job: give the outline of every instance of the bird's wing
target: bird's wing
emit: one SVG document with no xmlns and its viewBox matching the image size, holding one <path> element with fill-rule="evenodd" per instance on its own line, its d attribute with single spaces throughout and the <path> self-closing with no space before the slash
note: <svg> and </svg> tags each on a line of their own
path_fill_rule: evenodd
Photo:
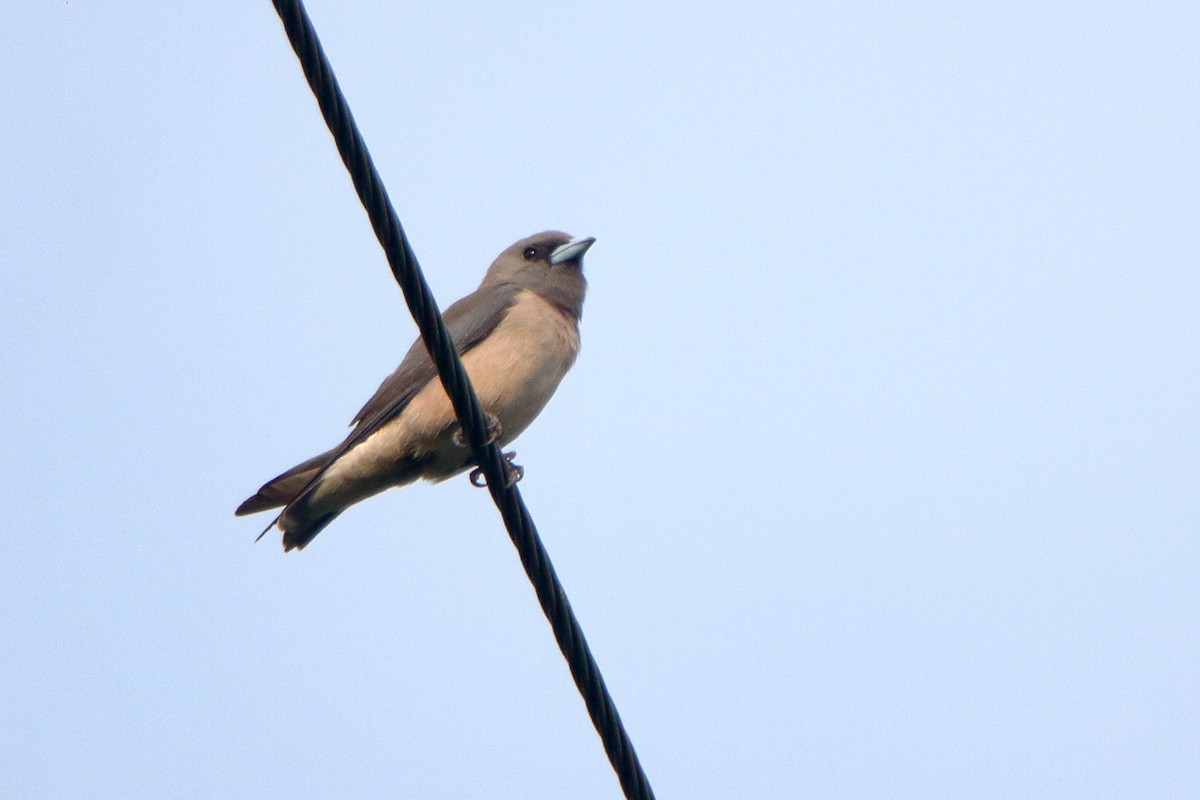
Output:
<svg viewBox="0 0 1200 800">
<path fill-rule="evenodd" d="M 400 413 L 423 386 L 436 376 L 436 370 L 419 338 L 409 350 L 399 367 L 385 379 L 373 396 L 355 417 L 353 429 L 344 441 L 323 456 L 328 458 L 308 479 L 284 509 L 302 499 L 317 483 L 335 461 Z M 510 284 L 496 284 L 481 288 L 451 305 L 442 315 L 460 358 L 496 328 L 515 299 L 520 287 Z M 282 513 L 263 531 L 264 534 L 280 520 Z"/>
<path fill-rule="evenodd" d="M 345 444 L 347 450 L 400 413 L 414 396 L 431 380 L 436 377 L 436 369 L 422 341 L 418 339 L 410 348 L 398 368 L 385 379 L 374 394 L 356 415 L 352 423 L 355 427 Z M 489 335 L 497 326 L 515 300 L 520 288 L 512 284 L 498 284 L 484 287 L 452 304 L 442 315 L 460 358 Z"/>
</svg>

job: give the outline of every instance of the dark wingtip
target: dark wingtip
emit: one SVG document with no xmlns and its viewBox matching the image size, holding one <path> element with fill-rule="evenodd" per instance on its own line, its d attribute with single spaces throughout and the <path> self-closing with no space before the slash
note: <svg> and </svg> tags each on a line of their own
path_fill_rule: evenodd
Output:
<svg viewBox="0 0 1200 800">
<path fill-rule="evenodd" d="M 272 508 L 280 506 L 281 503 L 271 500 L 259 494 L 256 494 L 241 503 L 234 512 L 236 516 L 242 516 L 260 512 Z"/>
<path fill-rule="evenodd" d="M 260 512 L 266 510 L 283 507 L 294 501 L 296 496 L 295 492 L 291 491 L 291 487 L 279 487 L 280 480 L 275 481 L 263 486 L 257 493 L 244 501 L 235 511 L 235 516 L 241 516 Z"/>
</svg>

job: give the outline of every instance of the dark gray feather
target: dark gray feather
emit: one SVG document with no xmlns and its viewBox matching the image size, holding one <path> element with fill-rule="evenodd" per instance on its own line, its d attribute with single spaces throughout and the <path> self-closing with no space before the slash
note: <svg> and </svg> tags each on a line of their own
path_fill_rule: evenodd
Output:
<svg viewBox="0 0 1200 800">
<path fill-rule="evenodd" d="M 244 501 L 235 511 L 235 515 L 244 515 L 287 505 L 332 461 L 335 451 L 330 450 L 297 465 L 263 485 L 256 494 Z"/>
<path fill-rule="evenodd" d="M 501 321 L 521 288 L 509 282 L 482 286 L 474 292 L 451 305 L 442 315 L 460 357 L 489 335 Z M 422 341 L 418 339 L 410 348 L 398 368 L 384 380 L 375 393 L 357 414 L 352 423 L 358 428 L 377 429 L 382 423 L 395 417 L 426 384 L 436 376 L 436 370 Z"/>
</svg>

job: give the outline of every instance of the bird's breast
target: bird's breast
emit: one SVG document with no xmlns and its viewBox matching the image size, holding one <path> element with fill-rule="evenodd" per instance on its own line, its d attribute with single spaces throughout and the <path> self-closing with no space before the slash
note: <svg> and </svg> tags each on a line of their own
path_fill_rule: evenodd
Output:
<svg viewBox="0 0 1200 800">
<path fill-rule="evenodd" d="M 580 344 L 577 320 L 533 292 L 524 291 L 519 294 L 503 319 L 490 335 L 463 356 L 463 362 L 485 410 L 497 417 L 503 429 L 501 443 L 506 444 L 516 438 L 542 410 L 577 357 Z"/>
</svg>

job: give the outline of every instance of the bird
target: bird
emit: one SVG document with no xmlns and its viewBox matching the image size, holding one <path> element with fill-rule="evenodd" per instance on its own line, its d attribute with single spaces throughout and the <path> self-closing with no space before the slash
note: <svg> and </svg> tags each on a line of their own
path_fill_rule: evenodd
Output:
<svg viewBox="0 0 1200 800">
<path fill-rule="evenodd" d="M 547 231 L 516 241 L 495 258 L 477 289 L 448 307 L 442 316 L 486 416 L 489 434 L 502 448 L 522 433 L 546 405 L 580 352 L 579 324 L 587 285 L 581 259 L 595 241 L 594 237 L 573 237 L 560 231 Z M 475 458 L 464 440 L 452 406 L 420 338 L 353 419 L 351 432 L 340 444 L 297 465 L 267 482 L 235 510 L 237 517 L 277 508 L 282 509 L 262 535 L 277 525 L 285 551 L 301 550 L 348 507 L 389 488 L 407 485 L 419 479 L 440 482 L 475 466 Z M 510 479 L 519 479 L 520 467 L 510 467 Z"/>
</svg>

